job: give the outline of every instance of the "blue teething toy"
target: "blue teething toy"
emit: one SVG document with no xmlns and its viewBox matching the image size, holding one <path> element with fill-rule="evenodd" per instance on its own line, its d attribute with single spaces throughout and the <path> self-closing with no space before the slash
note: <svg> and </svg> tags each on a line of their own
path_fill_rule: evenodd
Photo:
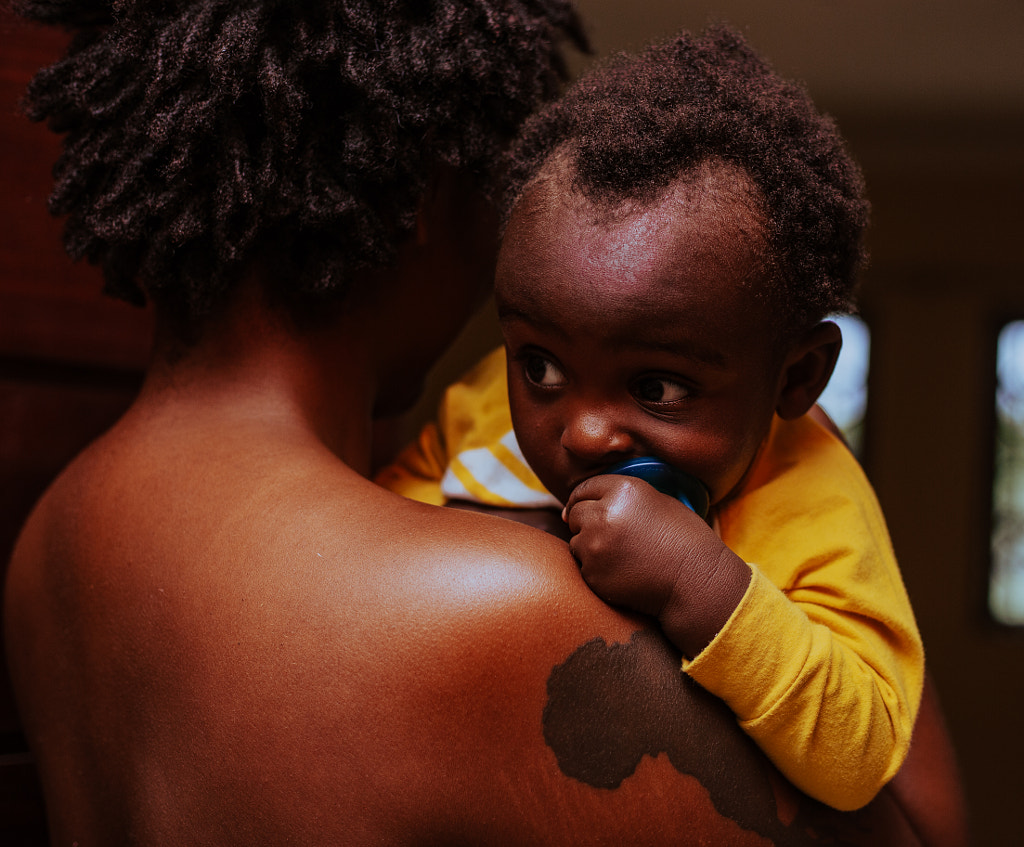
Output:
<svg viewBox="0 0 1024 847">
<path fill-rule="evenodd" d="M 705 520 L 709 509 L 709 493 L 701 482 L 694 477 L 675 468 L 655 457 L 648 456 L 628 460 L 615 464 L 606 469 L 604 473 L 625 475 L 642 479 L 661 492 L 677 499 Z"/>
</svg>

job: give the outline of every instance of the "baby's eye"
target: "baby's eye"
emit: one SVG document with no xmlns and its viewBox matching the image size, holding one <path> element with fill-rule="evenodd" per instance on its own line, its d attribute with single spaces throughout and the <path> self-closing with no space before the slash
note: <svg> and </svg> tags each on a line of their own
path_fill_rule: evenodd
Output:
<svg viewBox="0 0 1024 847">
<path fill-rule="evenodd" d="M 690 393 L 689 389 L 679 382 L 665 377 L 645 377 L 634 382 L 632 392 L 636 398 L 642 402 L 651 403 L 672 403 L 685 399 Z"/>
<path fill-rule="evenodd" d="M 523 369 L 528 380 L 538 386 L 550 387 L 563 385 L 567 382 L 565 376 L 559 368 L 548 359 L 538 354 L 532 353 L 523 357 Z"/>
</svg>

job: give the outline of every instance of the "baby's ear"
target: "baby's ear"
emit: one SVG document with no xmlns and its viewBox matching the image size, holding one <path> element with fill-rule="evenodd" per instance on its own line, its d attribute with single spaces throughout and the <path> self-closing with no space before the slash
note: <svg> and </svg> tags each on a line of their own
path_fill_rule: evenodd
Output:
<svg viewBox="0 0 1024 847">
<path fill-rule="evenodd" d="M 787 420 L 798 418 L 810 410 L 824 389 L 834 369 L 842 344 L 842 336 L 839 327 L 832 321 L 823 321 L 808 331 L 792 347 L 784 362 L 776 410 L 780 417 Z"/>
</svg>

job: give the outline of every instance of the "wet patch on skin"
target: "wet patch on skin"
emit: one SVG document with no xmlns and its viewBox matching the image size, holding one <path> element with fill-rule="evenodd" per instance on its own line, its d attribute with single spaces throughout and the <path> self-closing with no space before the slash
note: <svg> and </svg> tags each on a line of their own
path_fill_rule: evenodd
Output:
<svg viewBox="0 0 1024 847">
<path fill-rule="evenodd" d="M 799 845 L 821 843 L 809 833 L 823 835 L 822 824 L 853 823 L 848 817 L 801 796 L 795 817 L 791 806 L 786 810 L 789 827 L 780 822 L 775 787 L 783 780 L 757 747 L 738 727 L 735 718 L 723 702 L 700 687 L 681 671 L 679 654 L 653 631 L 635 631 L 629 643 L 608 644 L 602 637 L 590 640 L 552 670 L 547 683 L 548 701 L 543 713 L 543 731 L 546 744 L 553 751 L 563 773 L 592 787 L 613 790 L 634 772 L 643 757 L 666 754 L 675 770 L 698 779 L 708 792 L 716 811 L 743 827 L 779 843 Z M 834 830 L 827 843 L 836 843 Z"/>
</svg>

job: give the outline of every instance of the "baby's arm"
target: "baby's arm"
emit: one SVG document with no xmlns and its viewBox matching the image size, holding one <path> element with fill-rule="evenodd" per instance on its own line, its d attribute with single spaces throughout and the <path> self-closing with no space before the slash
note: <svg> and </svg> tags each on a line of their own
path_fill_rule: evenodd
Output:
<svg viewBox="0 0 1024 847">
<path fill-rule="evenodd" d="M 728 703 L 745 729 L 792 782 L 812 796 L 840 809 L 853 809 L 866 804 L 899 768 L 909 744 L 917 698 L 913 678 L 901 676 L 910 646 L 902 645 L 883 621 L 866 619 L 843 608 L 849 599 L 840 594 L 814 603 L 790 601 L 809 593 L 803 588 L 788 596 L 726 547 L 713 530 L 679 503 L 635 479 L 605 476 L 583 482 L 567 503 L 565 515 L 574 536 L 571 547 L 588 582 L 602 598 L 659 618 L 667 635 L 693 663 L 686 663 L 692 676 Z"/>
</svg>

